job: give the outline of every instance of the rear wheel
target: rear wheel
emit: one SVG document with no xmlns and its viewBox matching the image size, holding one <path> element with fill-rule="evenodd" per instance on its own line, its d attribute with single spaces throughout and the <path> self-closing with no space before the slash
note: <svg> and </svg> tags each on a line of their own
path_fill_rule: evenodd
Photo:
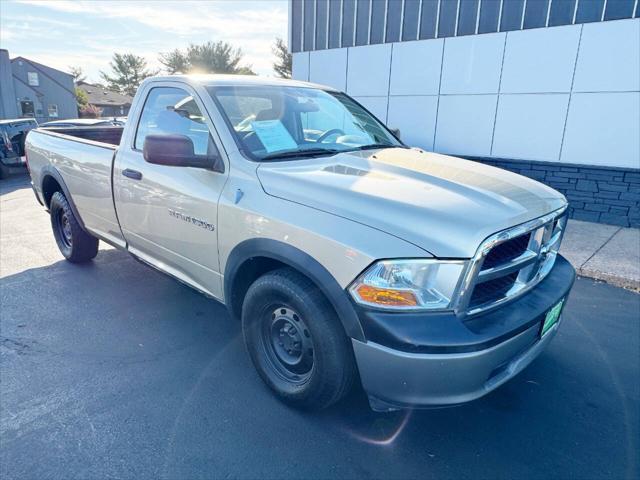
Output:
<svg viewBox="0 0 640 480">
<path fill-rule="evenodd" d="M 350 389 L 355 376 L 355 367 L 349 340 L 333 310 L 323 295 L 311 281 L 294 270 L 286 268 L 271 272 L 261 277 L 249 288 L 243 304 L 242 317 L 243 331 L 246 345 L 257 371 L 268 386 L 283 400 L 297 407 L 314 410 L 325 408 L 341 399 Z"/>
<path fill-rule="evenodd" d="M 76 263 L 80 263 L 88 261 L 92 259 L 97 255 L 98 251 L 99 240 L 83 230 L 73 213 L 66 197 L 60 192 L 55 192 L 51 199 L 50 206 L 51 223 L 54 235 L 57 244 L 64 257 L 71 262 Z"/>
</svg>

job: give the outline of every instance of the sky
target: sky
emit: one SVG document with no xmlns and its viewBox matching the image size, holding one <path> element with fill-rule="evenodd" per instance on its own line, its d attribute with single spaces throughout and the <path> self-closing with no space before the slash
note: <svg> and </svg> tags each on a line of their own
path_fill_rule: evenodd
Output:
<svg viewBox="0 0 640 480">
<path fill-rule="evenodd" d="M 182 1 L 157 0 L 81 1 L 0 0 L 0 47 L 8 50 L 11 58 L 21 56 L 67 72 L 70 66 L 80 66 L 88 77 L 87 81 L 100 82 L 100 70 L 109 71 L 108 65 L 113 53 L 133 53 L 144 57 L 151 68 L 161 68 L 157 54 L 179 48 L 183 49 L 192 43 L 223 40 L 241 48 L 244 54 L 243 64 L 251 64 L 255 73 L 273 76 L 272 65 L 274 58 L 271 50 L 275 37 L 287 38 L 288 0 L 216 0 Z"/>
</svg>

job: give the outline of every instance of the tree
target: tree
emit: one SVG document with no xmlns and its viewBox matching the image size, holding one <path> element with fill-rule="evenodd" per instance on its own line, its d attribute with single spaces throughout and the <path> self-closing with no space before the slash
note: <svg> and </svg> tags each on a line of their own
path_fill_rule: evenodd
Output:
<svg viewBox="0 0 640 480">
<path fill-rule="evenodd" d="M 79 108 L 80 108 L 87 105 L 88 103 L 88 97 L 86 92 L 78 87 L 75 87 L 75 94 L 78 107 Z"/>
<path fill-rule="evenodd" d="M 250 65 L 240 65 L 243 55 L 242 50 L 234 47 L 226 41 L 210 42 L 199 45 L 192 44 L 184 51 L 178 49 L 165 53 L 161 53 L 158 60 L 164 65 L 167 72 L 171 74 L 176 73 L 221 73 L 255 75 Z"/>
<path fill-rule="evenodd" d="M 85 91 L 76 86 L 74 90 L 75 91 L 76 105 L 79 115 L 81 111 L 87 107 L 88 103 L 88 97 Z"/>
<path fill-rule="evenodd" d="M 185 55 L 180 49 L 176 49 L 170 52 L 160 54 L 159 59 L 160 63 L 164 66 L 166 71 L 170 74 L 185 73 L 189 73 L 189 63 Z"/>
<path fill-rule="evenodd" d="M 103 110 L 100 108 L 92 104 L 88 104 L 80 108 L 80 116 L 83 118 L 100 118 L 102 114 Z"/>
<path fill-rule="evenodd" d="M 276 56 L 276 60 L 273 64 L 273 68 L 277 75 L 282 78 L 291 78 L 292 72 L 292 56 L 282 38 L 276 38 L 272 50 L 273 54 Z"/>
<path fill-rule="evenodd" d="M 112 61 L 109 64 L 113 73 L 110 75 L 101 71 L 100 75 L 107 84 L 108 89 L 132 96 L 134 95 L 139 85 L 144 79 L 157 73 L 148 69 L 146 60 L 142 57 L 128 53 L 124 54 L 114 53 Z"/>
<path fill-rule="evenodd" d="M 70 66 L 69 69 L 69 73 L 73 76 L 74 80 L 74 83 L 77 84 L 86 80 L 86 76 L 84 73 L 82 68 L 78 66 Z"/>
</svg>

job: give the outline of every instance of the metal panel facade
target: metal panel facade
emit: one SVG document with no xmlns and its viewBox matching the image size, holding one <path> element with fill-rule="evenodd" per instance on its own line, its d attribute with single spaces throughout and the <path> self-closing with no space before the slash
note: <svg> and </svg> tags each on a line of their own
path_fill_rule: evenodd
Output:
<svg viewBox="0 0 640 480">
<path fill-rule="evenodd" d="M 638 0 L 406 0 L 291 0 L 290 49 L 295 52 L 403 41 L 468 35 L 594 22 L 638 17 Z"/>
</svg>

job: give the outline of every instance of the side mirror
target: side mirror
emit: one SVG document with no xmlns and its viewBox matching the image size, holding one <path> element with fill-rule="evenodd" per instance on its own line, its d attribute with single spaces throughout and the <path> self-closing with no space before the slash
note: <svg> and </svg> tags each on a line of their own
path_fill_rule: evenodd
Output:
<svg viewBox="0 0 640 480">
<path fill-rule="evenodd" d="M 399 128 L 389 128 L 389 129 L 394 136 L 399 140 L 401 140 L 401 133 Z"/>
<path fill-rule="evenodd" d="M 208 155 L 195 155 L 193 142 L 189 137 L 182 135 L 147 135 L 144 142 L 143 151 L 143 158 L 149 163 L 168 166 L 174 166 L 189 167 L 219 170 L 217 167 L 222 163 L 220 158 Z"/>
</svg>

